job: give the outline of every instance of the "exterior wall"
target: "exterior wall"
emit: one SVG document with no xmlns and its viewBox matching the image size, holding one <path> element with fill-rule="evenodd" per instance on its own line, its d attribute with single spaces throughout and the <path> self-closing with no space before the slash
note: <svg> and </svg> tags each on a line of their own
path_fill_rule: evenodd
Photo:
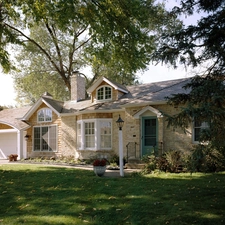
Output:
<svg viewBox="0 0 225 225">
<path fill-rule="evenodd" d="M 174 129 L 173 127 L 169 127 L 168 129 L 166 119 L 167 118 L 163 117 L 163 125 L 164 123 L 163 132 L 163 140 L 162 144 L 163 148 L 163 152 L 171 150 L 179 150 L 185 153 L 189 152 L 193 147 L 194 144 L 192 142 L 192 128 L 190 124 L 190 126 L 187 130 L 187 132 L 185 133 L 179 128 Z M 154 106 L 154 107 L 163 112 L 170 115 L 174 115 L 174 114 L 178 113 L 178 109 L 175 108 L 168 105 L 160 105 L 158 106 Z"/>
<path fill-rule="evenodd" d="M 136 157 L 140 157 L 141 151 L 140 141 L 141 137 L 141 121 L 140 119 L 136 119 L 132 116 L 142 108 L 138 107 L 135 107 L 133 108 L 127 108 L 125 114 L 126 115 L 124 120 L 125 120 L 123 131 L 124 133 L 124 156 L 127 157 L 127 148 L 126 146 L 134 142 L 136 143 Z"/>
<path fill-rule="evenodd" d="M 105 114 L 99 113 L 80 115 L 77 118 L 77 120 L 85 119 L 102 118 L 112 118 L 112 150 L 102 150 L 92 151 L 82 150 L 78 150 L 77 153 L 78 158 L 82 158 L 86 159 L 97 155 L 100 157 L 110 158 L 114 154 L 119 155 L 118 130 L 116 122 L 119 116 L 119 114 L 124 121 L 124 125 L 122 129 L 123 135 L 123 152 L 125 159 L 127 156 L 127 147 L 128 143 L 135 142 L 136 144 L 136 156 L 141 158 L 141 128 L 142 116 L 157 116 L 152 112 L 148 111 L 141 115 L 139 119 L 134 118 L 134 115 L 139 111 L 146 107 L 131 107 L 133 108 L 128 108 L 123 112 L 118 112 Z M 183 152 L 189 152 L 193 146 L 192 142 L 191 127 L 188 129 L 188 133 L 185 134 L 181 129 L 177 129 L 169 128 L 167 126 L 166 117 L 158 117 L 158 148 L 159 154 L 163 154 L 165 151 L 174 150 L 179 150 Z M 154 105 L 153 107 L 165 113 L 172 115 L 178 110 L 174 108 L 167 105 Z"/>
<path fill-rule="evenodd" d="M 76 155 L 76 116 L 68 116 L 66 117 L 62 117 L 61 120 L 61 129 L 59 129 L 59 141 L 60 139 L 59 145 L 60 143 L 59 149 L 59 153 L 64 156 L 72 156 L 76 158 L 77 158 Z"/>
<path fill-rule="evenodd" d="M 124 125 L 122 129 L 123 135 L 123 149 L 124 157 L 127 157 L 127 144 L 136 142 L 136 156 L 141 157 L 141 128 L 142 116 L 156 116 L 153 112 L 148 111 L 142 114 L 139 119 L 134 118 L 134 115 L 139 111 L 146 107 L 131 107 L 122 112 L 108 113 L 99 113 L 85 114 L 77 116 L 67 116 L 60 118 L 53 112 L 53 121 L 50 123 L 37 123 L 37 111 L 42 108 L 46 107 L 43 103 L 36 112 L 31 117 L 29 121 L 32 127 L 27 130 L 27 134 L 30 136 L 27 142 L 27 157 L 48 157 L 73 156 L 77 159 L 86 159 L 97 156 L 101 157 L 108 158 L 115 154 L 119 155 L 118 128 L 116 122 L 119 116 L 119 114 L 124 121 Z M 112 150 L 77 150 L 76 143 L 76 139 L 77 121 L 87 119 L 95 119 L 98 118 L 112 118 Z M 192 146 L 191 126 L 186 134 L 179 129 L 167 128 L 166 117 L 158 117 L 158 143 L 159 153 L 163 153 L 170 150 L 180 150 L 185 152 L 190 150 Z M 32 151 L 32 137 L 33 126 L 50 125 L 55 123 L 58 127 L 58 152 L 36 152 Z M 167 105 L 154 105 L 153 107 L 165 113 L 172 115 L 176 113 L 177 109 L 174 108 Z"/>
<path fill-rule="evenodd" d="M 4 124 L 0 124 L 0 129 L 12 129 L 12 127 L 8 125 Z"/>
<path fill-rule="evenodd" d="M 125 120 L 124 121 L 124 125 L 122 129 L 123 139 L 123 149 L 124 157 L 126 154 L 126 136 L 127 132 L 126 123 L 126 113 L 124 112 L 116 112 L 118 113 L 113 113 L 112 136 L 112 155 L 115 154 L 119 156 L 119 129 L 116 122 L 118 119 L 120 114 L 121 119 Z"/>
<path fill-rule="evenodd" d="M 174 150 L 179 150 L 185 153 L 190 151 L 193 147 L 192 138 L 192 129 L 193 128 L 189 127 L 186 134 L 180 129 L 168 128 L 167 126 L 166 117 L 158 117 L 158 150 L 159 154 L 163 154 L 165 151 Z M 125 117 L 121 118 L 125 121 L 123 129 L 124 139 L 124 153 L 126 157 L 127 152 L 126 145 L 131 142 L 136 142 L 136 157 L 141 156 L 141 149 L 142 141 L 141 137 L 142 133 L 141 128 L 142 116 L 157 116 L 152 112 L 148 111 L 142 114 L 139 119 L 136 119 L 132 116 L 147 106 L 143 107 L 139 107 L 127 108 L 125 113 Z M 175 114 L 178 110 L 168 105 L 154 105 L 153 107 L 158 110 L 171 115 Z"/>
<path fill-rule="evenodd" d="M 37 112 L 42 108 L 46 108 L 47 106 L 43 103 L 30 118 L 28 122 L 29 122 L 31 126 L 27 131 L 27 135 L 29 135 L 29 137 L 27 141 L 27 157 L 35 158 L 36 157 L 44 157 L 48 158 L 53 157 L 58 157 L 62 156 L 61 147 L 61 129 L 62 131 L 61 124 L 61 118 L 59 118 L 53 111 L 52 114 L 52 122 L 38 123 L 37 120 Z M 58 137 L 58 148 L 57 152 L 51 152 L 33 151 L 33 127 L 36 126 L 53 125 L 51 124 L 57 125 Z"/>
</svg>

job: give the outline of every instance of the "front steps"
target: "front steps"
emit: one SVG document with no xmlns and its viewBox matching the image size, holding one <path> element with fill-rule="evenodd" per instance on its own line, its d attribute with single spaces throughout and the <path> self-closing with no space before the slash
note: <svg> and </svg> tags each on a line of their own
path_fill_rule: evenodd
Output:
<svg viewBox="0 0 225 225">
<path fill-rule="evenodd" d="M 125 164 L 125 167 L 128 169 L 144 169 L 145 165 L 141 160 L 137 159 L 130 159 L 129 158 L 128 163 Z"/>
</svg>

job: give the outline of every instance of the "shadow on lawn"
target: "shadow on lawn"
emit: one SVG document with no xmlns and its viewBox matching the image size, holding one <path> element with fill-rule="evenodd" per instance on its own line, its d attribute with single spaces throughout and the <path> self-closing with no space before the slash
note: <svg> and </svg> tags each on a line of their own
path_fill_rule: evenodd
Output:
<svg viewBox="0 0 225 225">
<path fill-rule="evenodd" d="M 223 198 L 225 187 L 225 174 L 202 175 L 198 174 L 191 176 L 187 174 L 167 175 L 129 176 L 121 179 L 115 178 L 100 178 L 95 176 L 93 171 L 56 167 L 48 167 L 28 165 L 23 165 L 7 166 L 5 165 L 0 167 L 0 224 L 37 224 L 128 224 L 199 224 L 209 225 L 216 224 L 224 224 L 225 221 L 223 213 L 225 209 L 225 203 Z"/>
</svg>

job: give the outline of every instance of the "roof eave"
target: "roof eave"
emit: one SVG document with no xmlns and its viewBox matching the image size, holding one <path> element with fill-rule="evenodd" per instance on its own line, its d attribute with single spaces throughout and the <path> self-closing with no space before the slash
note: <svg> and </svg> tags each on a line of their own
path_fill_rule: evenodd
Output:
<svg viewBox="0 0 225 225">
<path fill-rule="evenodd" d="M 60 116 L 63 117 L 75 115 L 87 114 L 96 113 L 96 112 L 101 113 L 111 113 L 124 111 L 124 109 L 122 108 L 120 109 L 105 109 L 89 110 L 83 110 L 72 113 L 61 113 Z"/>
<path fill-rule="evenodd" d="M 135 102 L 128 103 L 123 105 L 123 108 L 128 108 L 137 106 L 137 107 L 141 106 L 150 105 L 163 105 L 167 104 L 167 101 L 163 100 L 164 101 L 147 101 L 135 103 Z"/>
</svg>

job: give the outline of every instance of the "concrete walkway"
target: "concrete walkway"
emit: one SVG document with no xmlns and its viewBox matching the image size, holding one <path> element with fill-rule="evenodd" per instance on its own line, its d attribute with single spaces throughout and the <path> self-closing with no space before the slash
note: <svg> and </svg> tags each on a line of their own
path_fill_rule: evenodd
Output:
<svg viewBox="0 0 225 225">
<path fill-rule="evenodd" d="M 64 167 L 71 168 L 89 170 L 93 170 L 93 166 L 91 165 L 75 165 L 57 164 L 50 164 L 34 163 L 40 165 L 54 167 Z M 123 178 L 120 175 L 120 170 L 109 170 L 107 169 L 103 177 L 114 177 Z M 9 162 L 9 160 L 1 159 L 0 160 L 0 167 L 3 164 L 11 165 L 16 164 L 31 164 L 33 163 L 28 163 L 19 161 L 15 161 Z M 142 171 L 139 169 L 124 169 L 124 176 L 127 176 L 133 173 L 136 173 Z"/>
</svg>

